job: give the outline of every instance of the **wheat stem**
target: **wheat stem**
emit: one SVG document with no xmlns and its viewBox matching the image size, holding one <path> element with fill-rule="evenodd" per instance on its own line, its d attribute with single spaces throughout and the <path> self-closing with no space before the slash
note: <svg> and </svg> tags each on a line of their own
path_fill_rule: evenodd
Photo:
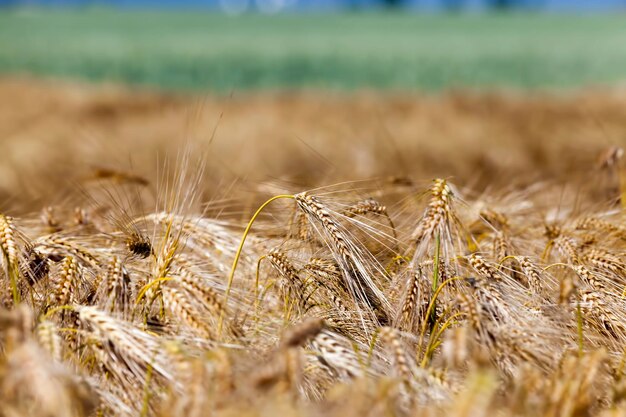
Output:
<svg viewBox="0 0 626 417">
<path fill-rule="evenodd" d="M 583 317 L 579 299 L 576 306 L 577 328 L 578 342 L 579 356 L 582 357 L 584 353 L 584 346 L 583 323 Z"/>
<path fill-rule="evenodd" d="M 440 235 L 438 232 L 435 237 L 435 247 L 433 268 L 432 287 L 432 291 L 434 292 L 437 290 L 439 274 L 439 269 L 440 247 Z M 428 315 L 430 322 L 434 324 L 436 317 L 436 304 L 433 304 L 432 310 L 429 316 Z M 433 298 L 433 302 L 435 302 L 435 298 Z"/>
<path fill-rule="evenodd" d="M 150 289 L 154 286 L 163 282 L 169 281 L 173 279 L 170 277 L 160 277 L 150 282 L 142 287 L 139 292 L 135 304 L 137 306 L 143 298 L 149 289 Z"/>
<path fill-rule="evenodd" d="M 247 237 L 253 224 L 262 211 L 271 203 L 276 200 L 289 198 L 290 199 L 294 199 L 295 195 L 278 195 L 271 198 L 265 202 L 258 208 L 249 221 L 244 232 L 234 258 L 228 280 L 224 298 L 224 305 L 227 306 L 235 272 Z M 221 335 L 224 314 L 221 312 L 218 327 L 218 339 Z"/>
<path fill-rule="evenodd" d="M 435 305 L 436 300 L 443 288 L 452 282 L 464 279 L 461 277 L 453 277 L 448 279 L 441 283 L 434 293 L 428 306 L 425 317 L 429 317 L 431 315 Z M 428 320 L 424 320 L 422 326 L 418 346 L 422 345 L 426 331 L 426 327 L 428 323 Z"/>
</svg>

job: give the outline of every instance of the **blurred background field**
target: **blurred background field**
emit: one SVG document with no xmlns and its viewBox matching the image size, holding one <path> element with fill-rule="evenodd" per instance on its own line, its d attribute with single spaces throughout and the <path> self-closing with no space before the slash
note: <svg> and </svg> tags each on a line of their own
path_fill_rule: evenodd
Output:
<svg viewBox="0 0 626 417">
<path fill-rule="evenodd" d="M 157 178 L 159 155 L 176 155 L 185 143 L 194 143 L 209 156 L 210 186 L 247 182 L 245 186 L 229 186 L 228 193 L 276 180 L 296 189 L 372 177 L 429 179 L 439 175 L 478 189 L 576 177 L 598 169 L 598 159 L 609 147 L 626 145 L 626 17 L 622 1 L 405 2 L 394 7 L 373 1 L 275 2 L 223 2 L 221 10 L 217 1 L 13 1 L 0 8 L 0 150 L 4 161 L 0 169 L 0 193 L 8 209 L 38 207 L 46 195 L 64 196 L 63 192 L 101 169 L 134 170 L 151 179 Z M 246 3 L 250 9 L 234 7 Z"/>
<path fill-rule="evenodd" d="M 492 88 L 496 87 L 570 89 L 581 86 L 620 84 L 626 77 L 626 18 L 620 14 L 599 13 L 592 15 L 535 12 L 428 14 L 376 11 L 333 13 L 286 13 L 269 16 L 252 12 L 234 17 L 204 10 L 163 10 L 96 8 L 10 8 L 0 11 L 0 73 L 20 73 L 148 86 L 172 90 L 230 92 L 251 89 L 379 89 L 439 91 L 450 88 Z"/>
</svg>

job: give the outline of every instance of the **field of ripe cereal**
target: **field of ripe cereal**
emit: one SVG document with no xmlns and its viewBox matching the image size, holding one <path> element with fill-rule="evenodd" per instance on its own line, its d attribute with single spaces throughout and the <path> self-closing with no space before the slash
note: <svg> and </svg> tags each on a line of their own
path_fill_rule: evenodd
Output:
<svg viewBox="0 0 626 417">
<path fill-rule="evenodd" d="M 251 416 L 356 417 L 367 416 L 543 416 L 547 417 L 626 416 L 626 173 L 622 154 L 626 141 L 626 90 L 619 87 L 622 55 L 617 18 L 602 16 L 585 19 L 581 30 L 599 29 L 603 47 L 594 47 L 593 36 L 569 44 L 557 16 L 536 17 L 537 45 L 512 33 L 529 22 L 516 16 L 437 17 L 442 24 L 478 28 L 478 21 L 493 23 L 469 36 L 490 38 L 496 21 L 503 39 L 485 41 L 482 56 L 466 50 L 456 28 L 421 30 L 440 46 L 417 42 L 419 54 L 404 57 L 403 33 L 412 23 L 404 16 L 340 16 L 349 29 L 340 39 L 353 56 L 337 52 L 328 59 L 331 35 L 280 37 L 275 31 L 307 26 L 310 17 L 274 17 L 277 28 L 254 16 L 242 17 L 254 30 L 239 32 L 216 18 L 211 27 L 219 41 L 193 31 L 203 20 L 190 14 L 169 19 L 157 14 L 136 28 L 128 16 L 112 19 L 110 12 L 90 11 L 77 21 L 66 12 L 44 18 L 40 12 L 19 10 L 0 16 L 0 33 L 23 33 L 0 41 L 0 119 L 0 417 L 35 416 Z M 356 43 L 366 22 L 400 41 L 370 66 L 361 61 L 376 42 Z M 159 47 L 153 37 L 164 22 L 180 25 L 178 42 L 167 30 Z M 468 87 L 501 85 L 500 89 L 452 88 L 451 78 Z M 244 40 L 257 36 L 263 47 L 244 49 Z M 308 41 L 309 55 L 299 62 L 296 51 Z M 273 56 L 266 69 L 254 54 Z M 32 37 L 14 22 L 31 22 Z M 504 87 L 543 87 L 531 91 Z M 563 47 L 553 54 L 550 41 Z M 205 50 L 198 39 L 212 40 Z"/>
</svg>

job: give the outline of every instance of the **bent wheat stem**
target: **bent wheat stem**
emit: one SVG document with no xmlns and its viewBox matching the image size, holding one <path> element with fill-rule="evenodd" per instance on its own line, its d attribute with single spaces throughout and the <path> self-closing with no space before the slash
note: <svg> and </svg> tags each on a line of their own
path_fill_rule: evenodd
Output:
<svg viewBox="0 0 626 417">
<path fill-rule="evenodd" d="M 258 208 L 251 218 L 247 225 L 235 255 L 228 280 L 224 298 L 224 305 L 227 305 L 236 269 L 247 237 L 253 224 L 262 211 L 271 203 L 276 200 L 289 198 L 290 199 L 294 199 L 295 195 L 278 195 L 269 199 Z M 218 327 L 218 337 L 221 336 L 224 312 L 221 312 Z"/>
<path fill-rule="evenodd" d="M 172 280 L 172 278 L 170 277 L 162 277 L 157 279 L 156 279 L 145 285 L 141 288 L 138 294 L 137 299 L 135 303 L 135 306 L 137 306 L 143 298 L 149 289 L 150 289 L 154 286 L 160 283 Z"/>
<path fill-rule="evenodd" d="M 430 317 L 435 306 L 436 300 L 443 288 L 452 282 L 464 279 L 461 277 L 452 277 L 442 282 L 433 294 L 430 302 L 427 309 L 425 317 Z M 422 345 L 426 331 L 427 324 L 429 323 L 429 320 L 424 320 L 422 326 L 420 334 L 418 346 Z"/>
<path fill-rule="evenodd" d="M 445 321 L 430 340 L 420 366 L 424 369 L 428 364 L 432 355 L 437 347 L 441 342 L 441 337 L 444 331 L 454 324 L 456 319 L 462 315 L 462 313 L 455 313 Z M 418 348 L 421 350 L 421 347 Z"/>
<path fill-rule="evenodd" d="M 498 268 L 496 269 L 500 270 L 501 266 L 502 268 L 503 263 L 510 259 L 516 259 L 516 256 L 514 255 L 507 255 L 499 260 L 498 264 Z"/>
<path fill-rule="evenodd" d="M 555 264 L 551 264 L 543 268 L 542 271 L 545 272 L 552 268 L 557 266 L 566 267 L 570 267 L 570 265 L 563 263 L 553 263 Z"/>
<path fill-rule="evenodd" d="M 62 310 L 74 310 L 74 306 L 70 305 L 62 305 L 53 308 L 49 310 L 42 316 L 41 321 L 48 319 L 51 316 L 57 312 L 61 311 Z"/>
</svg>

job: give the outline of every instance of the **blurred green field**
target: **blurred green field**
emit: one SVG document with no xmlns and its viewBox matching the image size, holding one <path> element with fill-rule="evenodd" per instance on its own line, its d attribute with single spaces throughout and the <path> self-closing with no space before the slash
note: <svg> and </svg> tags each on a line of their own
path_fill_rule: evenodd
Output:
<svg viewBox="0 0 626 417">
<path fill-rule="evenodd" d="M 569 88 L 584 85 L 607 85 L 626 80 L 626 15 L 577 16 L 516 14 L 510 15 L 419 15 L 384 14 L 298 15 L 228 17 L 204 12 L 120 12 L 102 9 L 51 11 L 36 8 L 0 11 L 0 73 L 21 73 L 155 86 L 168 89 L 208 89 L 224 92 L 235 90 L 297 87 L 350 89 L 357 88 L 421 89 L 430 91 L 453 87 Z"/>
</svg>

